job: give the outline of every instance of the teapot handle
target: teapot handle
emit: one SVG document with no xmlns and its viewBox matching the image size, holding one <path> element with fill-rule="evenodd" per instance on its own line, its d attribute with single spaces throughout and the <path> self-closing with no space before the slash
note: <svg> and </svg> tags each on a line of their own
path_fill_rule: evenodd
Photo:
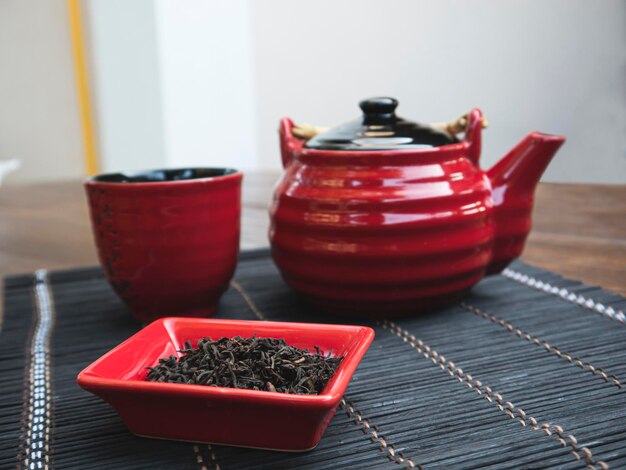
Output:
<svg viewBox="0 0 626 470">
<path fill-rule="evenodd" d="M 451 121 L 431 124 L 431 126 L 441 129 L 451 134 L 455 135 L 464 132 L 466 141 L 468 145 L 468 149 L 467 156 L 474 164 L 478 166 L 481 149 L 481 139 L 482 129 L 488 127 L 488 122 L 486 118 L 478 108 L 475 108 L 458 118 Z"/>
<path fill-rule="evenodd" d="M 305 142 L 320 133 L 327 131 L 328 128 L 315 126 L 305 123 L 296 125 L 288 118 L 283 118 L 280 123 L 279 133 L 280 132 L 281 151 L 283 166 L 285 168 L 290 165 L 296 154 L 300 152 Z"/>
<path fill-rule="evenodd" d="M 477 167 L 479 164 L 479 160 L 481 151 L 482 129 L 487 127 L 488 123 L 486 119 L 478 108 L 474 108 L 466 115 L 467 123 L 465 130 L 465 140 L 468 144 L 467 156 Z"/>
<path fill-rule="evenodd" d="M 287 168 L 291 164 L 295 157 L 295 156 L 302 148 L 304 141 L 297 138 L 293 132 L 294 124 L 290 118 L 284 118 L 280 121 L 279 130 L 281 155 L 283 168 Z"/>
</svg>

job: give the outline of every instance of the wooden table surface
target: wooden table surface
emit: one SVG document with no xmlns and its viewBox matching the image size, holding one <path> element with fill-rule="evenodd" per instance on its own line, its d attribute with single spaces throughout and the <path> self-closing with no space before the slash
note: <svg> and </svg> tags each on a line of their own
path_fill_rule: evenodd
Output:
<svg viewBox="0 0 626 470">
<path fill-rule="evenodd" d="M 522 260 L 528 263 L 557 272 L 565 276 L 626 294 L 626 185 L 619 186 L 542 183 L 537 191 L 534 214 L 534 228 L 529 238 Z M 0 187 L 0 275 L 31 272 L 39 268 L 60 269 L 98 264 L 92 239 L 83 189 L 79 181 L 61 182 Z M 268 246 L 267 235 L 268 220 L 267 209 L 278 173 L 251 173 L 244 176 L 242 235 L 242 249 Z"/>
</svg>

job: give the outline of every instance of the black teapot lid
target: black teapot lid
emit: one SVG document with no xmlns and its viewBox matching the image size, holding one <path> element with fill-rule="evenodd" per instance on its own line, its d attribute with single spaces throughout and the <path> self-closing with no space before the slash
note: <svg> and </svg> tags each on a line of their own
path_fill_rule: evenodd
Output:
<svg viewBox="0 0 626 470">
<path fill-rule="evenodd" d="M 373 150 L 416 149 L 437 147 L 458 142 L 457 138 L 442 129 L 405 120 L 395 115 L 395 110 L 398 104 L 397 99 L 386 97 L 365 99 L 358 104 L 363 112 L 362 118 L 341 125 L 319 134 L 308 140 L 305 144 L 305 148 L 325 150 Z"/>
</svg>

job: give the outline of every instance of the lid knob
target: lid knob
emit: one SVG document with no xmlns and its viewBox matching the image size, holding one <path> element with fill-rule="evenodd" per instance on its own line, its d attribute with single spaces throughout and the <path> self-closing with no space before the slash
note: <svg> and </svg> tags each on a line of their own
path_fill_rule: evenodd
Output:
<svg viewBox="0 0 626 470">
<path fill-rule="evenodd" d="M 360 118 L 321 132 L 314 131 L 311 135 L 304 132 L 297 134 L 295 129 L 291 129 L 294 136 L 299 134 L 299 138 L 306 141 L 303 145 L 304 149 L 353 151 L 422 150 L 460 142 L 454 135 L 439 128 L 406 120 L 394 113 L 399 103 L 396 99 L 389 97 L 375 97 L 361 101 L 359 105 L 363 113 Z"/>
<path fill-rule="evenodd" d="M 399 103 L 396 99 L 388 97 L 377 97 L 367 99 L 360 102 L 359 105 L 363 113 L 363 124 L 383 124 L 395 122 L 396 118 L 394 111 Z"/>
</svg>

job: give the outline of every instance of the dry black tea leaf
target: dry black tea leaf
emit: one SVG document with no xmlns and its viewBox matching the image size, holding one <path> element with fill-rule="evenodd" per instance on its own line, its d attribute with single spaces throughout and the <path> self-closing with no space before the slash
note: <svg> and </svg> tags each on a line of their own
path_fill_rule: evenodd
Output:
<svg viewBox="0 0 626 470">
<path fill-rule="evenodd" d="M 238 336 L 233 338 L 222 338 L 214 341 L 207 337 L 200 340 L 196 349 L 187 342 L 180 358 L 173 356 L 159 359 L 159 364 L 149 369 L 146 379 L 150 381 L 225 387 L 299 394 L 319 394 L 333 375 L 343 358 L 322 354 L 316 345 L 314 353 L 288 345 L 284 339 L 264 338 L 243 338 Z"/>
</svg>

